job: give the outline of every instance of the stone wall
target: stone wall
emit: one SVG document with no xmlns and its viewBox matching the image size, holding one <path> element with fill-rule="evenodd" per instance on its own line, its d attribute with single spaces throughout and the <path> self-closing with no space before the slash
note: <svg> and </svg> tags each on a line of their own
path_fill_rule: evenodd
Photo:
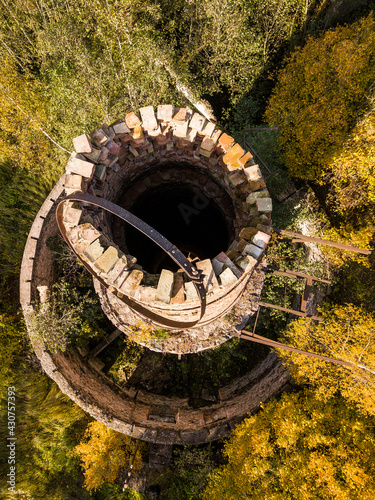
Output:
<svg viewBox="0 0 375 500">
<path fill-rule="evenodd" d="M 250 411 L 256 411 L 261 403 L 288 387 L 290 377 L 275 354 L 271 353 L 256 368 L 219 391 L 219 401 L 199 409 L 190 407 L 186 399 L 164 397 L 132 388 L 122 389 L 110 380 L 74 348 L 64 353 L 50 354 L 43 344 L 34 342 L 34 348 L 44 370 L 59 386 L 62 391 L 97 420 L 118 431 L 146 441 L 164 444 L 199 444 L 227 436 L 232 428 Z M 61 178 L 42 206 L 32 226 L 26 245 L 21 268 L 20 285 L 20 299 L 26 321 L 33 310 L 32 301 L 37 300 L 36 291 L 38 286 L 53 286 L 52 257 L 46 246 L 47 238 L 58 233 L 55 215 L 58 200 L 65 193 L 74 192 L 79 184 L 81 189 L 87 189 L 89 180 L 95 175 L 98 182 L 91 189 L 102 189 L 99 180 L 103 170 L 97 167 L 103 164 L 78 158 L 82 162 L 89 163 L 84 168 L 91 169 L 87 177 L 70 171 L 69 176 Z M 263 207 L 262 202 L 257 205 L 254 195 L 256 185 L 253 186 L 247 206 L 241 208 L 233 196 L 232 200 L 236 213 L 236 221 L 241 218 L 240 213 L 247 213 L 242 228 L 236 226 L 237 244 L 243 239 L 242 249 L 249 244 L 254 244 L 253 238 L 260 231 L 271 226 L 262 224 L 268 219 L 268 205 L 264 214 L 257 209 Z M 184 155 L 189 150 L 189 163 L 197 156 L 196 161 L 212 157 L 198 154 L 187 138 L 191 132 L 187 126 L 187 136 L 171 138 L 176 129 L 164 134 L 167 139 L 163 146 L 165 155 L 182 141 L 189 143 L 183 146 Z M 112 196 L 115 201 L 119 195 L 114 187 L 117 174 L 125 171 L 124 164 L 114 162 L 108 153 L 110 163 L 106 165 L 105 174 L 108 178 L 106 193 L 94 193 Z M 128 151 L 134 156 L 134 162 L 143 155 L 140 143 L 136 143 L 138 149 L 130 142 L 136 139 L 133 133 L 131 141 L 125 141 Z M 217 165 L 227 153 L 220 151 L 222 144 L 216 149 L 216 144 L 209 143 Z M 128 133 L 124 127 L 127 121 L 114 124 L 111 128 L 115 132 L 122 129 L 120 140 Z M 106 138 L 104 142 L 108 150 L 111 146 L 108 140 L 116 144 L 116 136 L 111 139 L 102 131 Z M 244 165 L 234 168 L 236 174 L 246 177 Z M 220 165 L 220 171 L 227 170 L 224 174 L 230 177 L 232 173 L 225 163 Z M 108 221 L 99 219 L 97 225 L 108 226 Z M 100 131 L 96 131 L 92 137 L 96 137 L 100 145 Z M 239 251 L 237 246 L 233 245 L 227 253 Z M 200 135 L 199 148 L 207 137 Z M 263 248 L 259 247 L 258 257 L 261 261 Z M 245 323 L 250 315 L 242 314 L 242 319 Z M 185 119 L 189 126 L 194 115 Z M 117 185 L 123 187 L 125 180 L 121 179 Z M 96 147 L 96 151 L 101 155 L 103 148 Z M 232 146 L 234 140 L 224 138 Z M 228 254 L 236 261 L 238 255 Z M 257 185 L 262 192 L 267 195 L 262 186 Z M 94 150 L 92 146 L 87 155 L 92 154 Z M 227 194 L 231 196 L 231 189 L 226 189 Z M 174 147 L 166 147 L 171 141 Z M 263 269 L 258 265 L 260 274 Z M 158 165 L 161 158 L 156 158 Z M 253 266 L 252 271 L 258 267 Z"/>
<path fill-rule="evenodd" d="M 133 389 L 123 390 L 102 374 L 98 372 L 74 349 L 66 353 L 50 354 L 42 344 L 34 344 L 34 348 L 44 370 L 59 386 L 61 390 L 94 418 L 104 423 L 115 430 L 151 442 L 169 444 L 198 444 L 227 436 L 231 430 L 248 412 L 257 410 L 261 404 L 288 387 L 290 380 L 290 375 L 283 367 L 276 355 L 272 353 L 253 370 L 219 391 L 220 400 L 211 406 L 198 409 L 190 408 L 186 399 L 176 398 L 168 398 Z M 21 270 L 20 285 L 20 299 L 26 320 L 32 309 L 31 301 L 37 300 L 36 291 L 37 286 L 51 286 L 53 278 L 51 257 L 45 250 L 47 238 L 58 233 L 55 217 L 56 201 L 63 192 L 64 175 L 45 201 L 32 226 L 25 249 Z"/>
<path fill-rule="evenodd" d="M 67 164 L 66 194 L 83 193 L 105 198 L 130 210 L 137 199 L 151 190 L 161 186 L 188 185 L 200 190 L 207 199 L 214 200 L 229 228 L 231 236 L 230 245 L 213 258 L 196 262 L 196 267 L 204 272 L 207 298 L 206 312 L 194 329 L 192 335 L 199 338 L 206 336 L 205 326 L 222 317 L 235 306 L 257 273 L 256 268 L 261 261 L 270 238 L 272 203 L 259 167 L 254 163 L 253 156 L 203 116 L 186 108 L 176 108 L 171 105 L 159 105 L 156 110 L 151 106 L 140 108 L 139 113 L 130 112 L 125 117 L 109 126 L 105 124 L 88 135 L 84 134 L 73 139 L 75 150 Z M 126 238 L 121 229 L 121 219 L 115 219 L 94 205 L 75 206 L 73 201 L 65 204 L 62 217 L 66 239 L 90 272 L 104 285 L 101 296 L 105 312 L 111 310 L 111 319 L 119 329 L 127 333 L 129 325 L 137 324 L 132 309 L 150 326 L 168 326 L 167 322 L 157 321 L 136 309 L 137 303 L 160 318 L 188 324 L 199 319 L 201 308 L 199 298 L 191 281 L 186 280 L 186 276 L 163 269 L 159 275 L 151 275 L 120 250 L 127 251 Z M 158 349 L 164 352 L 179 352 L 176 341 L 171 351 L 170 342 L 166 342 Z M 175 329 L 182 330 L 185 337 L 192 332 L 180 325 Z M 133 304 L 130 309 L 124 303 L 131 298 Z M 255 278 L 256 285 L 252 291 L 261 291 Z M 221 341 L 228 339 L 226 332 Z M 239 318 L 238 324 L 243 324 L 243 319 Z M 242 317 L 249 317 L 245 310 Z M 99 239 L 102 233 L 107 239 Z M 242 301 L 241 309 L 247 309 Z M 247 310 L 255 310 L 252 304 Z"/>
</svg>

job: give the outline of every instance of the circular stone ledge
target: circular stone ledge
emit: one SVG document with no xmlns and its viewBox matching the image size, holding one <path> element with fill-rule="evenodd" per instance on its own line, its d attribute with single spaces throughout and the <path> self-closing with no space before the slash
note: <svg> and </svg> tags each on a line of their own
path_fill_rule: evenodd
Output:
<svg viewBox="0 0 375 500">
<path fill-rule="evenodd" d="M 55 381 L 61 390 L 94 418 L 115 430 L 142 440 L 162 444 L 199 444 L 226 437 L 234 426 L 250 411 L 255 412 L 265 402 L 288 387 L 290 380 L 290 375 L 275 354 L 271 353 L 249 373 L 219 390 L 219 402 L 210 406 L 197 409 L 188 406 L 186 399 L 176 398 L 168 398 L 146 392 L 120 388 L 103 374 L 99 373 L 73 348 L 64 353 L 50 354 L 42 343 L 36 343 L 31 339 L 36 354 L 46 374 Z M 42 285 L 51 287 L 53 283 L 52 256 L 46 245 L 47 238 L 59 234 L 55 218 L 56 202 L 62 193 L 64 179 L 62 177 L 42 206 L 31 228 L 27 242 L 21 268 L 20 283 L 20 299 L 27 326 L 29 314 L 33 312 L 32 301 L 37 299 L 37 287 Z"/>
<path fill-rule="evenodd" d="M 130 338 L 148 349 L 158 352 L 180 355 L 194 353 L 217 347 L 237 335 L 248 323 L 252 315 L 257 311 L 259 299 L 265 277 L 265 258 L 254 269 L 248 280 L 240 299 L 229 311 L 225 310 L 221 317 L 207 324 L 187 330 L 174 330 L 167 339 L 158 340 L 157 336 L 152 336 L 153 326 L 144 319 L 141 324 L 135 313 L 125 304 L 96 280 L 94 279 L 95 290 L 100 299 L 103 310 L 113 324 Z M 148 326 L 150 332 L 150 336 L 143 334 Z"/>
<path fill-rule="evenodd" d="M 93 275 L 107 287 L 97 287 L 103 307 L 118 328 L 127 334 L 132 330 L 132 339 L 151 348 L 180 354 L 208 348 L 207 338 L 219 328 L 223 331 L 210 343 L 211 347 L 227 340 L 229 332 L 224 317 L 238 302 L 237 312 L 242 311 L 242 318 L 236 313 L 230 313 L 240 325 L 255 311 L 256 293 L 260 296 L 259 264 L 270 239 L 272 203 L 260 170 L 253 160 L 252 155 L 203 116 L 186 108 L 176 108 L 172 105 L 160 105 L 156 110 L 151 106 L 140 108 L 138 114 L 133 111 L 109 126 L 105 124 L 89 135 L 83 134 L 73 139 L 75 151 L 71 156 L 66 167 L 65 193 L 69 194 L 84 193 L 106 199 L 131 211 L 142 198 L 158 189 L 171 191 L 176 186 L 197 190 L 216 209 L 227 228 L 229 241 L 221 241 L 213 253 L 205 253 L 190 241 L 176 239 L 161 232 L 178 247 L 192 245 L 196 268 L 203 272 L 208 304 L 204 316 L 200 320 L 201 304 L 192 281 L 172 268 L 162 268 L 155 271 L 155 263 L 146 262 L 138 263 L 129 250 L 131 229 L 121 220 L 89 203 L 76 204 L 72 201 L 66 201 L 62 210 L 62 224 L 69 244 Z M 153 333 L 166 325 L 174 325 L 167 328 L 174 340 L 156 347 Z M 133 330 L 145 330 L 146 325 L 152 336 L 149 342 Z M 253 296 L 251 302 L 241 299 L 245 289 Z M 186 338 L 190 336 L 191 351 L 187 350 Z M 125 303 L 131 301 L 136 315 Z M 206 221 L 207 232 L 214 221 Z M 135 245 L 133 249 L 135 256 L 140 245 Z M 181 331 L 184 323 L 191 327 Z M 181 249 L 191 254 L 191 249 Z"/>
</svg>

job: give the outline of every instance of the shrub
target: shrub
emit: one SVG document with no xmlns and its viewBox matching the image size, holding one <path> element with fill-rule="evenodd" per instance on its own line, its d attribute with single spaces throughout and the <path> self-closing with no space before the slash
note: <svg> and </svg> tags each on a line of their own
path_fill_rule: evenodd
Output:
<svg viewBox="0 0 375 500">
<path fill-rule="evenodd" d="M 69 284 L 65 281 L 60 281 L 54 285 L 48 301 L 42 304 L 38 304 L 34 305 L 34 312 L 29 318 L 29 331 L 32 339 L 38 341 L 42 341 L 50 352 L 65 351 L 68 345 L 74 342 L 78 344 L 85 341 L 90 337 L 94 337 L 103 332 L 98 329 L 96 322 L 98 318 L 98 306 L 97 299 L 91 296 L 91 292 L 84 294 L 80 293 L 78 289 Z"/>
</svg>

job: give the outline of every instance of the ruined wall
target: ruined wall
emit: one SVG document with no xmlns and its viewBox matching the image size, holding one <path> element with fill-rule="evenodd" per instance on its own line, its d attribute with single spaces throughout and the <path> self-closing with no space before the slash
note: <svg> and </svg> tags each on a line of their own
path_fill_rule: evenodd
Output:
<svg viewBox="0 0 375 500">
<path fill-rule="evenodd" d="M 151 442 L 165 444 L 195 444 L 207 442 L 227 436 L 234 425 L 249 412 L 257 411 L 261 403 L 288 387 L 290 376 L 274 353 L 269 354 L 258 366 L 239 379 L 220 389 L 219 400 L 199 409 L 191 407 L 186 399 L 164 397 L 132 388 L 122 389 L 105 376 L 95 364 L 73 348 L 63 353 L 50 354 L 43 344 L 34 342 L 33 346 L 44 370 L 59 386 L 62 391 L 97 420 L 118 431 Z M 246 173 L 246 163 L 251 156 L 238 148 L 228 155 L 235 142 L 225 134 L 220 144 L 221 130 L 216 141 L 195 132 L 193 142 L 190 124 L 193 117 L 188 117 L 182 122 L 184 136 L 179 138 L 174 129 L 168 130 L 162 126 L 152 146 L 143 131 L 139 131 L 142 141 L 132 145 L 131 141 L 137 140 L 130 133 L 131 139 L 122 141 L 128 133 L 119 122 L 122 131 L 117 139 L 126 145 L 126 155 L 122 158 L 109 156 L 120 150 L 114 136 L 109 139 L 104 132 L 96 133 L 97 138 L 104 134 L 108 152 L 107 158 L 99 160 L 104 148 L 96 148 L 96 163 L 91 160 L 91 180 L 95 180 L 95 185 L 90 185 L 95 194 L 107 196 L 116 201 L 119 196 L 118 189 L 122 189 L 127 182 L 130 189 L 136 189 L 136 178 L 131 183 L 131 166 L 145 160 L 148 155 L 160 156 L 147 161 L 160 165 L 161 157 L 168 161 L 186 156 L 183 160 L 193 164 L 208 163 L 205 168 L 220 169 L 222 181 L 235 207 L 235 243 L 226 253 L 235 260 L 244 258 L 243 251 L 247 245 L 256 246 L 253 240 L 258 231 L 268 234 L 270 227 L 269 222 L 270 201 L 262 179 L 255 180 L 248 177 L 250 173 L 259 176 L 259 168 L 254 165 Z M 37 300 L 37 287 L 41 285 L 50 287 L 53 283 L 52 256 L 46 244 L 49 237 L 58 234 L 55 214 L 57 203 L 65 194 L 77 190 L 71 184 L 78 181 L 82 188 L 87 181 L 80 173 L 71 173 L 61 178 L 45 201 L 34 221 L 27 240 L 21 268 L 20 285 L 20 299 L 26 322 L 33 309 L 32 302 Z M 244 302 L 239 301 L 237 314 L 232 310 L 235 320 L 225 332 L 226 338 L 230 338 L 230 329 L 236 324 L 243 327 L 256 307 L 262 285 L 264 269 L 263 248 L 257 247 L 255 272 L 259 278 L 255 288 L 245 287 Z M 109 293 L 102 289 L 104 305 L 113 307 Z M 246 192 L 247 199 L 240 203 L 236 201 L 236 193 Z M 98 217 L 97 227 L 109 225 L 111 221 Z M 245 309 L 245 302 L 250 302 L 251 293 L 255 298 L 253 303 Z M 206 140 L 206 150 L 202 149 L 202 144 Z M 247 161 L 239 162 L 247 154 Z M 216 129 L 211 127 L 211 137 Z M 108 126 L 107 133 L 112 134 Z M 102 164 L 108 160 L 108 166 Z M 116 123 L 111 129 L 116 130 Z"/>
</svg>

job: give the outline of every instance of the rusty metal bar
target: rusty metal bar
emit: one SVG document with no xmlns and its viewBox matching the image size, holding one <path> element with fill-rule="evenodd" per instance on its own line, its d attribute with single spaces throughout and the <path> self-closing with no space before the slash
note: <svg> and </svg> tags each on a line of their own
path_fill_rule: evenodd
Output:
<svg viewBox="0 0 375 500">
<path fill-rule="evenodd" d="M 262 306 L 266 307 L 271 308 L 285 312 L 302 317 L 308 318 L 311 319 L 318 321 L 322 321 L 323 319 L 322 317 L 312 316 L 306 313 L 297 311 L 293 309 L 290 309 L 279 306 L 276 305 L 263 302 L 259 302 L 259 305 Z"/>
<path fill-rule="evenodd" d="M 254 336 L 255 332 L 258 320 L 260 309 L 260 307 L 258 307 L 256 318 L 253 329 L 253 334 Z"/>
<path fill-rule="evenodd" d="M 124 294 L 117 297 L 141 315 L 164 326 L 176 328 L 189 328 L 196 325 L 203 318 L 206 308 L 206 291 L 203 282 L 203 276 L 193 263 L 190 262 L 179 249 L 157 231 L 143 221 L 126 210 L 105 199 L 99 197 L 86 194 L 80 194 L 76 193 L 67 197 L 58 204 L 56 211 L 56 218 L 60 232 L 66 242 L 88 271 L 107 289 L 109 285 L 96 273 L 94 269 L 85 262 L 76 252 L 68 237 L 63 221 L 63 206 L 66 201 L 78 201 L 88 203 L 106 210 L 120 218 L 140 231 L 157 244 L 167 253 L 192 280 L 200 299 L 200 316 L 198 320 L 185 322 L 172 320 L 151 311 L 143 305 Z"/>
<path fill-rule="evenodd" d="M 319 238 L 311 237 L 292 232 L 275 228 L 273 228 L 273 231 L 293 239 L 295 239 L 291 241 L 300 242 L 305 242 L 305 241 L 318 244 L 321 244 L 338 248 L 344 250 L 351 251 L 362 254 L 366 255 L 370 255 L 371 251 L 366 249 L 362 249 L 348 245 L 321 239 Z"/>
<path fill-rule="evenodd" d="M 328 362 L 337 364 L 349 367 L 354 367 L 355 365 L 349 362 L 325 356 L 298 349 L 276 341 L 271 340 L 261 336 L 252 334 L 244 330 L 242 330 L 240 338 L 251 341 L 256 343 L 260 343 L 272 347 L 290 351 L 299 354 L 305 355 L 322 360 Z"/>
</svg>

